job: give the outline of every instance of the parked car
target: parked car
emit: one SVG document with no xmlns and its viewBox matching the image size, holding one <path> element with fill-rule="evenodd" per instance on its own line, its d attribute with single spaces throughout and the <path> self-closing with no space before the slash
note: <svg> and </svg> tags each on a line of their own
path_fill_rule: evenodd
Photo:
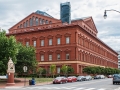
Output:
<svg viewBox="0 0 120 90">
<path fill-rule="evenodd" d="M 100 75 L 100 79 L 105 79 L 105 76 L 104 75 Z"/>
<path fill-rule="evenodd" d="M 92 80 L 92 76 L 88 75 L 86 76 L 85 77 L 85 81 L 87 81 Z"/>
<path fill-rule="evenodd" d="M 53 80 L 53 84 L 58 84 L 56 83 L 62 84 L 63 83 L 67 83 L 67 78 L 65 77 L 57 77 Z"/>
<path fill-rule="evenodd" d="M 120 74 L 114 74 L 113 77 L 113 84 L 118 83 L 120 83 Z"/>
<path fill-rule="evenodd" d="M 107 77 L 109 78 L 113 78 L 113 75 L 108 75 Z"/>
<path fill-rule="evenodd" d="M 105 79 L 105 76 L 103 75 L 97 75 L 93 78 L 96 79 Z"/>
<path fill-rule="evenodd" d="M 67 79 L 68 82 L 76 82 L 77 81 L 77 77 L 75 76 L 69 76 Z"/>
<path fill-rule="evenodd" d="M 77 79 L 77 81 L 85 81 L 85 76 L 78 76 Z"/>
<path fill-rule="evenodd" d="M 95 77 L 94 75 L 94 79 L 100 79 L 100 75 L 96 75 Z"/>
</svg>

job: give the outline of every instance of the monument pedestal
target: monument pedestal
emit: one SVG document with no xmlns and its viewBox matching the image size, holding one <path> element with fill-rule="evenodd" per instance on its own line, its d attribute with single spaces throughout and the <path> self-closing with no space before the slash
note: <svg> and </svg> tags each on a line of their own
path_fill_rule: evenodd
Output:
<svg viewBox="0 0 120 90">
<path fill-rule="evenodd" d="M 7 77 L 7 86 L 14 86 L 15 85 L 14 80 L 15 67 L 13 62 L 10 57 L 8 64 Z"/>
<path fill-rule="evenodd" d="M 9 86 L 14 86 L 15 85 L 14 80 L 14 73 L 8 73 L 7 81 L 6 85 Z"/>
</svg>

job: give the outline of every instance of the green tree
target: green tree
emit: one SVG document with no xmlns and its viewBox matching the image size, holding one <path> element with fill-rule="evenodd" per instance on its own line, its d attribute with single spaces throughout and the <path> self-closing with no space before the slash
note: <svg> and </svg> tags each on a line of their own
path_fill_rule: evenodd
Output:
<svg viewBox="0 0 120 90">
<path fill-rule="evenodd" d="M 68 71 L 67 73 L 68 70 L 68 66 L 64 64 L 64 66 L 63 64 L 60 71 L 66 76 L 67 76 Z"/>
<path fill-rule="evenodd" d="M 84 68 L 83 69 L 83 73 L 91 74 L 92 73 L 91 69 L 93 69 L 89 66 Z"/>
<path fill-rule="evenodd" d="M 53 79 L 56 71 L 56 65 L 52 64 L 51 66 L 50 64 L 50 71 L 53 76 Z"/>
<path fill-rule="evenodd" d="M 28 72 L 31 73 L 32 70 L 33 74 L 36 72 L 38 63 L 37 64 L 35 53 L 35 48 L 31 46 L 26 47 L 28 46 L 23 46 L 20 42 L 18 45 L 19 50 L 18 48 L 17 62 L 15 69 L 16 67 L 16 73 L 20 73 L 19 74 L 23 73 L 23 67 L 25 64 L 28 68 Z"/>
<path fill-rule="evenodd" d="M 74 73 L 74 69 L 70 66 L 68 66 L 67 71 L 68 74 L 70 74 Z"/>
<path fill-rule="evenodd" d="M 8 60 L 9 62 L 9 57 L 13 59 L 11 60 L 15 63 L 16 63 L 16 59 L 17 61 L 16 56 L 18 52 L 18 49 L 16 40 L 14 36 L 10 36 L 8 37 L 7 38 L 6 33 L 7 32 L 3 31 L 1 32 L 0 33 L 0 67 L 1 65 L 0 69 L 0 73 L 2 74 L 6 74 L 6 71 L 8 67 L 7 66 Z"/>
<path fill-rule="evenodd" d="M 39 67 L 37 71 L 39 75 L 39 79 L 41 75 L 44 69 L 45 68 Z"/>
</svg>

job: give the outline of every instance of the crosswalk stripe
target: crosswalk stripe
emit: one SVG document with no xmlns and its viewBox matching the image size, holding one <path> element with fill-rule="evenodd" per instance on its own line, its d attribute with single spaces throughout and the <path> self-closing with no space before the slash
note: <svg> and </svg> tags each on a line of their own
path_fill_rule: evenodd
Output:
<svg viewBox="0 0 120 90">
<path fill-rule="evenodd" d="M 88 89 L 84 89 L 87 90 L 95 90 L 95 88 L 90 88 Z"/>
<path fill-rule="evenodd" d="M 81 90 L 85 88 L 83 87 L 81 88 L 77 88 L 73 90 Z"/>
<path fill-rule="evenodd" d="M 105 90 L 105 88 L 100 88 L 102 89 L 97 89 L 100 90 Z"/>
</svg>

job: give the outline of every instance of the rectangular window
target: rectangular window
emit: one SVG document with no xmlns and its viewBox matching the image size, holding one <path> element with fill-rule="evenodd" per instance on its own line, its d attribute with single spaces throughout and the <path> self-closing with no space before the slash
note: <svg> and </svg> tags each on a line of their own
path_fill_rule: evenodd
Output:
<svg viewBox="0 0 120 90">
<path fill-rule="evenodd" d="M 29 42 L 26 42 L 26 46 L 29 46 Z"/>
<path fill-rule="evenodd" d="M 44 61 L 44 55 L 41 55 L 41 61 Z"/>
<path fill-rule="evenodd" d="M 60 60 L 60 54 L 57 54 L 57 60 Z"/>
<path fill-rule="evenodd" d="M 36 47 L 36 41 L 33 41 L 33 46 Z"/>
<path fill-rule="evenodd" d="M 49 39 L 49 45 L 52 45 L 52 39 Z"/>
<path fill-rule="evenodd" d="M 60 44 L 60 38 L 57 38 L 57 44 Z"/>
<path fill-rule="evenodd" d="M 41 40 L 41 46 L 44 46 L 44 40 Z"/>
<path fill-rule="evenodd" d="M 71 43 L 69 41 L 69 37 L 66 37 L 66 44 L 67 44 Z"/>
<path fill-rule="evenodd" d="M 69 54 L 66 54 L 66 60 L 69 60 Z"/>
<path fill-rule="evenodd" d="M 49 55 L 49 61 L 53 60 L 52 59 L 52 55 Z"/>
<path fill-rule="evenodd" d="M 57 72 L 59 75 L 60 71 L 60 67 L 57 68 Z"/>
</svg>

